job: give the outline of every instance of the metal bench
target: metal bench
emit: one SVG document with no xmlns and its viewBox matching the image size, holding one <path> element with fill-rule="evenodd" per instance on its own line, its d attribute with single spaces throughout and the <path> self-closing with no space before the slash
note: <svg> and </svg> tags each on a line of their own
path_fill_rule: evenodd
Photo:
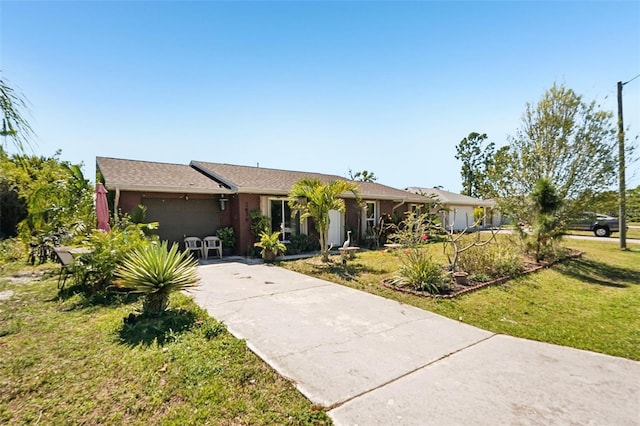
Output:
<svg viewBox="0 0 640 426">
<path fill-rule="evenodd" d="M 59 274 L 58 285 L 58 289 L 63 290 L 67 279 L 69 275 L 73 274 L 74 270 L 75 259 L 72 255 L 68 250 L 58 249 L 56 248 L 54 251 L 57 256 L 59 261 L 61 264 L 61 268 Z"/>
</svg>

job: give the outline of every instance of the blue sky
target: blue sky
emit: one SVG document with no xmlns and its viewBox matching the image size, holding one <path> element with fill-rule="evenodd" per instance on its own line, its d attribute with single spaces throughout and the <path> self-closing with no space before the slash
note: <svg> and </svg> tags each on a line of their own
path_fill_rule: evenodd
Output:
<svg viewBox="0 0 640 426">
<path fill-rule="evenodd" d="M 485 133 L 500 147 L 517 131 L 526 102 L 534 103 L 557 81 L 616 113 L 616 81 L 627 81 L 640 73 L 640 2 L 359 2 L 76 1 L 0 1 L 0 69 L 4 78 L 30 100 L 29 119 L 37 135 L 36 153 L 49 156 L 61 148 L 63 160 L 85 164 L 84 171 L 93 181 L 96 155 L 183 164 L 196 160 L 328 173 L 344 176 L 365 169 L 376 174 L 379 182 L 396 187 L 441 185 L 452 191 L 461 191 L 460 162 L 455 159 L 455 145 L 471 131 Z M 624 118 L 632 136 L 640 134 L 640 77 L 624 87 Z M 640 184 L 637 163 L 627 173 L 629 187 Z"/>
</svg>

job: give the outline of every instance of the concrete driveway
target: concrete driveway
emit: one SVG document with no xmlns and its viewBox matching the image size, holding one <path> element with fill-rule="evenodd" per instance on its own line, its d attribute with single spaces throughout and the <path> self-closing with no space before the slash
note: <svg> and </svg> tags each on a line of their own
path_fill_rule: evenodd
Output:
<svg viewBox="0 0 640 426">
<path fill-rule="evenodd" d="M 336 425 L 485 425 L 507 424 L 530 425 L 640 425 L 640 362 L 491 333 L 432 313 L 373 295 L 269 265 L 223 262 L 198 267 L 202 285 L 188 293 L 212 316 L 225 323 L 232 334 L 246 341 L 248 346 L 282 375 L 291 380 L 302 393 L 314 403 L 325 407 Z"/>
</svg>

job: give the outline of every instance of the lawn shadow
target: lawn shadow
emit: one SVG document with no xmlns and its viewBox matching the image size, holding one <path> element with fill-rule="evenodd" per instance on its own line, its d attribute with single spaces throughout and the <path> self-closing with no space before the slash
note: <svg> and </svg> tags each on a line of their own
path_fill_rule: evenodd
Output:
<svg viewBox="0 0 640 426">
<path fill-rule="evenodd" d="M 314 271 L 314 273 L 319 275 L 323 273 L 334 275 L 346 281 L 351 281 L 357 279 L 358 276 L 364 273 L 373 273 L 380 272 L 373 268 L 351 261 L 344 263 L 340 261 L 334 261 L 333 258 L 330 262 L 311 265 Z"/>
<path fill-rule="evenodd" d="M 194 312 L 182 309 L 166 310 L 162 315 L 153 316 L 142 314 L 131 314 L 123 319 L 123 325 L 119 332 L 120 339 L 122 343 L 132 346 L 136 346 L 142 344 L 149 346 L 155 341 L 160 346 L 175 339 L 176 334 L 190 330 L 196 322 L 198 316 Z"/>
<path fill-rule="evenodd" d="M 561 273 L 587 283 L 618 288 L 625 288 L 630 285 L 640 283 L 640 271 L 627 268 L 617 267 L 604 263 L 582 258 L 577 258 L 570 261 L 561 263 L 556 266 L 557 270 Z"/>
<path fill-rule="evenodd" d="M 59 290 L 57 294 L 51 301 L 57 301 L 70 302 L 65 306 L 65 310 L 83 309 L 98 306 L 112 306 L 125 305 L 137 302 L 142 296 L 142 295 L 129 292 L 115 291 L 108 289 L 100 291 L 92 291 L 82 284 L 75 284 Z"/>
</svg>

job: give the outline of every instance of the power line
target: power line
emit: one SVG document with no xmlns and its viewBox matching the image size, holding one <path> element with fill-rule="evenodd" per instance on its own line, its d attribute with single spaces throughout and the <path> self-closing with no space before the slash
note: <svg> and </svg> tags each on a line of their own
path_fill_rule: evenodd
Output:
<svg viewBox="0 0 640 426">
<path fill-rule="evenodd" d="M 625 85 L 630 82 L 634 80 L 639 77 L 640 77 L 640 74 L 637 75 L 628 81 L 621 84 L 624 85 Z"/>
</svg>

